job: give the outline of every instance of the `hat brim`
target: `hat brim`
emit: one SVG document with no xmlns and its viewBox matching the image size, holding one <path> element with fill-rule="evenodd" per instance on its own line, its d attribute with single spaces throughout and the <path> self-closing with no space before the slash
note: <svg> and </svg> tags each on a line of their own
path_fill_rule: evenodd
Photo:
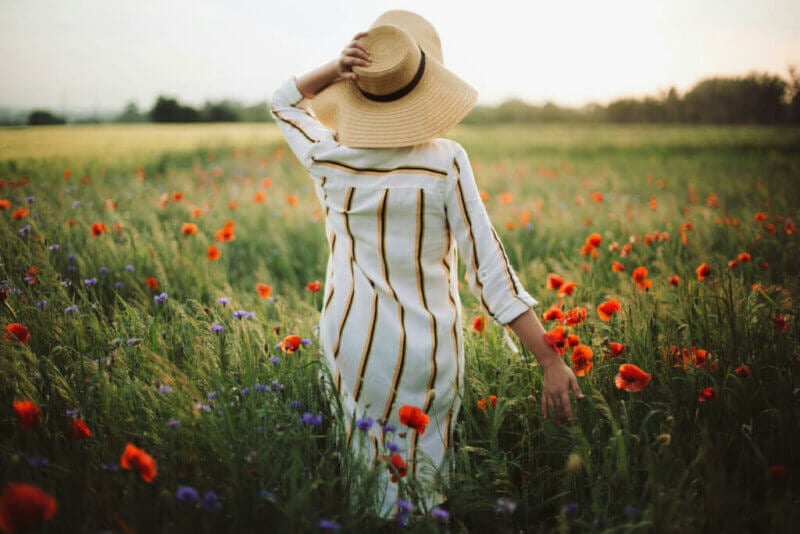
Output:
<svg viewBox="0 0 800 534">
<path fill-rule="evenodd" d="M 439 137 L 459 123 L 474 106 L 478 92 L 434 59 L 426 63 L 425 71 L 417 86 L 407 95 L 389 102 L 377 102 L 369 99 L 362 94 L 353 80 L 343 80 L 327 87 L 312 99 L 311 108 L 319 120 L 326 126 L 336 131 L 340 143 L 355 148 L 385 148 L 411 146 Z"/>
</svg>

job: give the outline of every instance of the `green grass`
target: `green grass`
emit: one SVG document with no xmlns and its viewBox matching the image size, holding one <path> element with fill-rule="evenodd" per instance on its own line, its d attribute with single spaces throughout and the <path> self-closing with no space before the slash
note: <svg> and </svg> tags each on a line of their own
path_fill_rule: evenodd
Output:
<svg viewBox="0 0 800 534">
<path fill-rule="evenodd" d="M 57 497 L 59 509 L 43 531 L 183 532 L 318 531 L 319 519 L 335 520 L 345 532 L 390 531 L 398 528 L 369 514 L 376 487 L 374 472 L 358 466 L 343 448 L 340 418 L 320 387 L 315 326 L 321 296 L 305 290 L 308 281 L 323 279 L 327 246 L 313 189 L 302 168 L 276 142 L 273 125 L 243 130 L 192 126 L 177 145 L 170 129 L 118 130 L 114 149 L 96 144 L 109 132 L 83 127 L 77 145 L 69 127 L 2 143 L 0 199 L 8 199 L 12 208 L 0 211 L 0 326 L 22 322 L 32 334 L 28 344 L 0 341 L 0 483 L 30 481 Z M 476 335 L 465 320 L 467 375 L 451 478 L 444 489 L 449 499 L 450 522 L 440 523 L 419 509 L 405 529 L 412 532 L 623 531 L 788 531 L 800 518 L 800 379 L 800 330 L 797 325 L 800 291 L 800 244 L 787 221 L 797 221 L 800 192 L 800 130 L 771 128 L 534 125 L 525 127 L 459 127 L 453 136 L 467 148 L 491 216 L 524 285 L 541 302 L 538 313 L 559 302 L 588 309 L 588 320 L 570 329 L 595 352 L 590 373 L 578 379 L 588 398 L 576 405 L 577 422 L 569 427 L 542 420 L 538 410 L 542 376 L 529 354 L 513 354 L 496 324 Z M 128 471 L 114 470 L 128 441 L 148 451 L 158 463 L 158 477 L 149 485 Z M 645 390 L 631 394 L 613 386 L 620 363 L 634 363 L 654 376 Z M 177 500 L 176 491 L 182 485 L 216 493 L 223 508 L 207 510 Z M 29 432 L 21 431 L 11 401 L 32 399 L 41 407 L 42 421 Z M 705 349 L 712 355 L 707 366 L 675 366 L 671 347 Z M 79 442 L 67 438 L 68 409 L 76 409 L 95 435 Z M 572 295 L 560 298 L 544 286 L 549 272 L 579 284 Z M 597 318 L 596 305 L 613 296 L 624 310 L 607 323 Z M 288 334 L 298 334 L 311 343 L 292 355 L 275 347 Z M 579 252 L 591 232 L 603 237 L 596 260 Z M 653 285 L 648 292 L 637 289 L 630 272 L 645 266 Z M 235 240 L 219 244 L 213 237 L 227 220 L 235 222 Z M 475 298 L 462 292 L 466 320 L 481 313 Z M 323 425 L 309 426 L 297 422 L 303 412 L 323 414 Z M 604 359 L 610 341 L 627 345 L 622 357 Z M 257 282 L 273 285 L 273 299 L 260 299 L 254 287 Z M 475 402 L 496 394 L 498 407 L 479 410 Z M 517 504 L 513 513 L 495 511 L 500 497 Z M 223 253 L 218 261 L 206 261 L 206 250 L 215 243 Z M 713 275 L 699 282 L 694 271 L 704 261 Z M 701 389 L 714 386 L 716 399 L 698 403 Z M 753 258 L 729 269 L 728 262 L 744 251 Z M 195 236 L 180 233 L 185 221 L 199 226 Z M 733 372 L 744 363 L 753 371 L 748 379 Z M 94 222 L 105 223 L 108 232 L 92 236 Z M 235 319 L 235 310 L 253 311 L 253 319 Z M 788 321 L 786 331 L 773 327 L 777 316 Z M 30 208 L 24 219 L 12 217 L 18 207 Z M 144 281 L 150 276 L 160 283 L 155 292 Z M 622 262 L 625 272 L 612 272 L 612 261 Z"/>
</svg>

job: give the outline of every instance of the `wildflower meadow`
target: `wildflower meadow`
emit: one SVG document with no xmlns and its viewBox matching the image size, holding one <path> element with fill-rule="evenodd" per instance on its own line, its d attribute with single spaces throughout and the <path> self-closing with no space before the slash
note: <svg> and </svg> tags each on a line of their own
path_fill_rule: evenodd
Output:
<svg viewBox="0 0 800 534">
<path fill-rule="evenodd" d="M 383 428 L 393 439 L 372 469 L 359 465 L 345 446 L 341 409 L 325 392 L 316 329 L 328 251 L 322 214 L 310 180 L 279 139 L 275 125 L 247 126 L 183 127 L 195 133 L 171 144 L 168 126 L 119 127 L 111 139 L 97 126 L 0 131 L 0 530 L 6 532 L 466 532 L 789 532 L 800 520 L 800 236 L 800 130 L 795 128 L 587 125 L 461 126 L 452 136 L 467 149 L 488 211 L 525 288 L 534 296 L 550 342 L 574 369 L 586 398 L 574 403 L 576 417 L 570 426 L 541 417 L 541 369 L 509 331 L 491 321 L 462 283 L 467 368 L 450 475 L 440 481 L 448 502 L 429 509 L 412 498 L 398 501 L 394 518 L 380 519 L 371 512 L 380 473 L 389 470 L 396 484 L 414 488 L 405 466 L 408 440 L 427 423 L 417 407 L 401 407 L 401 428 Z M 385 422 L 359 419 L 354 440 Z"/>
</svg>

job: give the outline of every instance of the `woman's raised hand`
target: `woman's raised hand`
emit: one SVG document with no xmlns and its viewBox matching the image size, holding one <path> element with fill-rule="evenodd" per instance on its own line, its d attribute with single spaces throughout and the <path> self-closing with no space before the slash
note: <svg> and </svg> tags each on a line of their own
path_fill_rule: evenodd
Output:
<svg viewBox="0 0 800 534">
<path fill-rule="evenodd" d="M 359 40 L 366 36 L 368 32 L 360 32 L 354 36 L 352 40 L 342 51 L 337 65 L 339 77 L 345 79 L 357 79 L 357 74 L 351 69 L 355 66 L 369 66 L 371 62 L 371 58 L 367 49 Z"/>
</svg>

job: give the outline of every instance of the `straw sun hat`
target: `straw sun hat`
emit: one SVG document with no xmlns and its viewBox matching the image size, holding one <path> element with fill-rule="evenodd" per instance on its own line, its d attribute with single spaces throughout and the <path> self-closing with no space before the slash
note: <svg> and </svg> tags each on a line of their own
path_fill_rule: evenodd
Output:
<svg viewBox="0 0 800 534">
<path fill-rule="evenodd" d="M 440 136 L 459 122 L 475 104 L 478 92 L 444 67 L 439 37 L 433 26 L 420 16 L 408 11 L 395 10 L 384 13 L 375 21 L 361 41 L 370 53 L 373 62 L 367 67 L 355 66 L 358 80 L 343 80 L 330 85 L 311 100 L 311 108 L 321 122 L 337 132 L 339 141 L 346 146 L 364 148 L 403 147 L 418 144 Z"/>
</svg>

